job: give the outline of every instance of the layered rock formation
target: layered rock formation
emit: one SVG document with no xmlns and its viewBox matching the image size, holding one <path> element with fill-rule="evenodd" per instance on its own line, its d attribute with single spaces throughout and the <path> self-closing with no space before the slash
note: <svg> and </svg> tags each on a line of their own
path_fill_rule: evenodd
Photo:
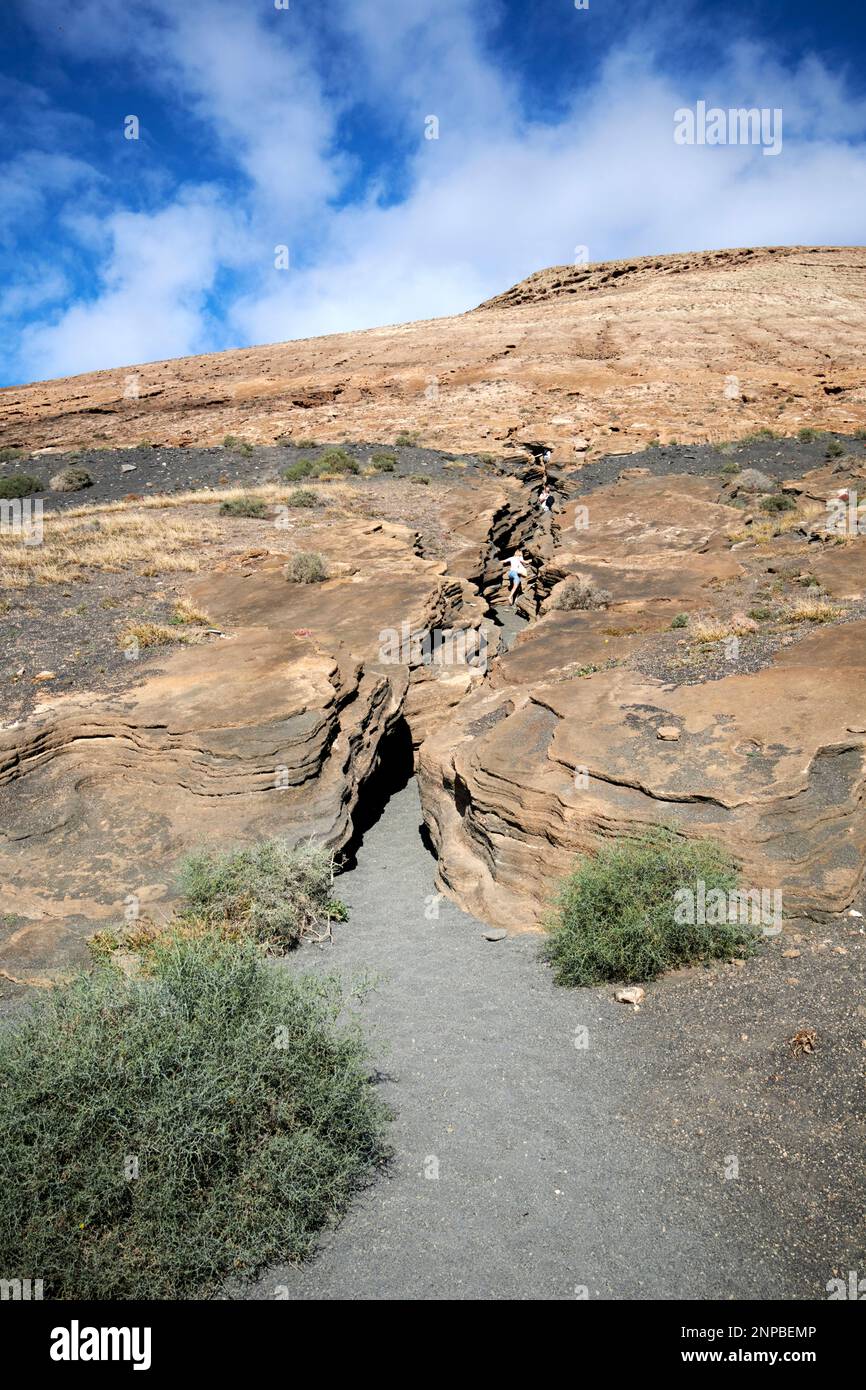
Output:
<svg viewBox="0 0 866 1390">
<path fill-rule="evenodd" d="M 114 370 L 0 391 L 0 443 L 26 447 L 135 442 L 145 437 L 161 444 L 215 443 L 229 433 L 266 444 L 287 433 L 296 439 L 389 441 L 408 428 L 434 448 L 496 452 L 537 437 L 552 443 L 560 463 L 581 458 L 588 443 L 632 452 L 652 438 L 719 441 L 768 426 L 785 435 L 812 423 L 841 430 L 866 423 L 866 251 L 862 248 L 774 247 L 663 256 L 544 270 L 471 312 L 449 318 Z"/>
<path fill-rule="evenodd" d="M 425 818 L 438 853 L 441 883 L 478 916 L 510 928 L 535 928 L 548 911 L 558 880 L 603 839 L 637 834 L 650 825 L 667 824 L 688 836 L 713 835 L 734 850 L 749 886 L 782 889 L 786 913 L 818 915 L 847 907 L 858 889 L 866 860 L 866 616 L 803 634 L 793 621 L 762 669 L 738 671 L 740 632 L 758 628 L 753 619 L 725 615 L 724 596 L 767 572 L 776 575 L 792 557 L 822 573 L 837 593 L 863 599 L 864 535 L 836 544 L 810 522 L 767 543 L 732 551 L 729 533 L 744 515 L 726 504 L 718 481 L 671 476 L 623 481 L 571 503 L 563 519 L 562 544 L 541 577 L 558 582 L 568 572 L 602 584 L 612 594 L 609 607 L 596 611 L 548 611 L 497 664 L 489 683 L 463 701 L 452 720 L 422 746 L 419 773 Z M 662 635 L 677 614 L 721 612 L 713 646 L 732 642 L 733 675 L 681 684 L 649 674 L 653 634 Z M 824 469 L 790 490 L 819 493 L 828 480 Z M 574 530 L 575 513 L 586 507 L 590 528 Z M 856 464 L 849 473 L 866 478 L 866 469 Z"/>
<path fill-rule="evenodd" d="M 434 730 L 484 674 L 477 661 L 480 630 L 493 653 L 497 642 L 474 578 L 488 568 L 491 540 L 523 500 L 519 484 L 505 479 L 470 489 L 459 482 L 441 490 L 441 516 L 451 531 L 452 574 L 443 560 L 425 558 L 411 529 L 382 521 L 343 520 L 339 526 L 296 531 L 285 551 L 263 549 L 231 558 L 188 586 L 189 597 L 225 634 L 206 644 L 171 652 L 145 663 L 137 686 L 114 697 L 69 696 L 47 701 L 31 721 L 0 732 L 0 878 L 5 913 L 0 968 L 17 981 L 40 977 L 86 955 L 85 938 L 101 923 L 122 920 L 132 902 L 135 912 L 166 917 L 178 860 L 186 850 L 203 843 L 228 845 L 281 834 L 294 841 L 312 837 L 337 850 L 350 842 L 359 795 L 398 719 L 407 718 L 416 743 Z M 315 548 L 323 554 L 331 577 L 316 585 L 287 581 L 288 555 Z M 423 639 L 433 631 L 446 635 L 467 630 L 470 639 L 449 649 L 448 664 L 430 663 Z"/>
<path fill-rule="evenodd" d="M 792 249 L 720 253 L 544 272 L 460 319 L 141 368 L 139 397 L 123 397 L 121 372 L 2 393 L 3 438 L 29 446 L 72 440 L 96 419 L 105 438 L 215 439 L 233 428 L 262 441 L 298 424 L 319 437 L 387 437 L 408 426 L 454 447 L 512 446 L 508 459 L 471 465 L 452 457 L 419 479 L 402 474 L 400 502 L 364 517 L 377 471 L 332 484 L 355 492 L 356 512 L 328 506 L 257 547 L 223 552 L 186 589 L 222 636 L 145 661 L 122 693 L 46 695 L 32 719 L 0 731 L 0 968 L 12 980 L 43 980 L 85 955 L 86 936 L 129 910 L 167 916 L 177 860 L 192 846 L 283 835 L 346 848 L 372 776 L 402 729 L 415 747 L 424 818 L 439 859 L 440 884 L 476 916 L 511 929 L 534 929 L 544 917 L 558 880 L 602 841 L 664 822 L 688 836 L 715 835 L 735 852 L 747 886 L 782 889 L 786 913 L 819 917 L 848 907 L 860 888 L 866 856 L 866 519 L 856 509 L 866 492 L 863 440 L 810 442 L 812 464 L 791 466 L 782 440 L 754 461 L 776 471 L 750 477 L 728 450 L 696 463 L 694 451 L 578 468 L 582 436 L 632 449 L 649 432 L 729 438 L 760 422 L 783 430 L 816 420 L 841 427 L 866 418 L 863 360 L 866 252 Z M 510 647 L 501 640 L 502 559 L 520 544 L 532 575 L 507 628 L 527 624 Z M 539 512 L 535 490 L 544 474 L 520 444 L 550 439 L 563 466 L 550 477 L 560 503 L 552 519 Z M 320 585 L 288 582 L 289 560 L 301 550 L 321 550 L 330 577 Z M 849 508 L 845 533 L 827 530 L 827 507 L 834 497 Z M 431 634 L 454 640 L 438 662 Z M 142 496 L 109 504 L 136 511 Z M 582 608 L 567 597 L 579 580 Z"/>
</svg>

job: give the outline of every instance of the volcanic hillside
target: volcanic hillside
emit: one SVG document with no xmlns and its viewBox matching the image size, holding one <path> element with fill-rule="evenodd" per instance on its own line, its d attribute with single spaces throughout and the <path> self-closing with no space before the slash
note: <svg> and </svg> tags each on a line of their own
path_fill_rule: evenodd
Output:
<svg viewBox="0 0 866 1390">
<path fill-rule="evenodd" d="M 281 439 L 385 441 L 408 429 L 431 448 L 501 452 L 503 446 L 541 439 L 553 444 L 557 463 L 581 459 L 588 445 L 632 453 L 652 441 L 716 442 L 744 437 L 761 426 L 786 435 L 813 424 L 846 433 L 866 422 L 866 256 L 865 248 L 768 247 L 681 254 L 546 269 L 463 315 L 94 373 L 0 391 L 0 444 L 36 447 L 139 444 L 215 444 L 230 434 L 261 445 Z"/>
</svg>

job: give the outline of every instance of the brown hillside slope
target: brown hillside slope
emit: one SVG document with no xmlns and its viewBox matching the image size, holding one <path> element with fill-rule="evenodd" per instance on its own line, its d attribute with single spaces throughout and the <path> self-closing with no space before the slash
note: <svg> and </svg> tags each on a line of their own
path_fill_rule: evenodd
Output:
<svg viewBox="0 0 866 1390">
<path fill-rule="evenodd" d="M 401 430 L 417 431 L 423 443 L 452 450 L 500 452 L 503 447 L 535 439 L 550 441 L 562 463 L 580 459 L 587 443 L 629 453 L 654 438 L 686 442 L 738 438 L 761 426 L 789 434 L 808 424 L 845 431 L 866 423 L 866 248 L 773 247 L 671 255 L 544 270 L 468 313 L 451 317 L 94 373 L 0 391 L 0 442 L 28 447 L 109 443 L 214 444 L 230 432 L 265 444 L 286 433 L 296 439 L 390 441 Z"/>
</svg>

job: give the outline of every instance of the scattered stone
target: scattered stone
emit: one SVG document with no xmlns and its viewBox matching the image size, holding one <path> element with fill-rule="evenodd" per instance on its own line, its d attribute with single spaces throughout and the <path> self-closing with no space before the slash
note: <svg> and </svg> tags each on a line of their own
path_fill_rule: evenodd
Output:
<svg viewBox="0 0 866 1390">
<path fill-rule="evenodd" d="M 120 466 L 121 473 L 126 473 L 137 470 L 137 465 L 133 464 L 125 463 Z"/>
<path fill-rule="evenodd" d="M 650 476 L 650 469 L 643 467 L 629 467 L 621 470 L 619 474 L 619 479 L 624 480 Z"/>
<path fill-rule="evenodd" d="M 33 682 L 40 682 L 53 680 L 57 677 L 55 671 L 45 670 L 35 674 L 32 678 Z"/>
<path fill-rule="evenodd" d="M 814 1052 L 817 1041 L 817 1035 L 816 1030 L 809 1028 L 802 1028 L 787 1041 L 794 1055 L 801 1055 Z"/>
<path fill-rule="evenodd" d="M 795 959 L 800 957 L 801 953 L 799 949 L 793 948 L 782 952 L 782 957 L 786 959 Z"/>
<path fill-rule="evenodd" d="M 506 930 L 493 928 L 488 930 L 483 933 L 484 938 L 489 941 L 494 942 L 502 940 L 506 938 L 508 934 Z"/>
<path fill-rule="evenodd" d="M 664 741 L 678 741 L 681 736 L 681 730 L 675 726 L 660 726 L 656 732 L 657 739 Z"/>
<path fill-rule="evenodd" d="M 641 986 L 636 986 L 618 990 L 614 995 L 616 1002 L 631 1004 L 636 1012 L 645 998 L 645 991 Z"/>
<path fill-rule="evenodd" d="M 848 913 L 849 917 L 858 918 L 862 918 L 864 914 L 857 910 L 851 908 Z"/>
</svg>

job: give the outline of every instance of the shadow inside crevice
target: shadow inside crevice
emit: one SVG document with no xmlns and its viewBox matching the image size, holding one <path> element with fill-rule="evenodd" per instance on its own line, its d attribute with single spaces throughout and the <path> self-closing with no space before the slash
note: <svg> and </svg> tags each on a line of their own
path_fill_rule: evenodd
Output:
<svg viewBox="0 0 866 1390">
<path fill-rule="evenodd" d="M 341 866 L 344 870 L 356 867 L 357 855 L 365 836 L 381 818 L 390 799 L 406 787 L 414 774 L 414 752 L 409 726 L 405 718 L 400 717 L 392 725 L 380 743 L 374 768 L 359 788 L 358 799 L 352 815 L 352 837 L 340 853 Z"/>
</svg>

